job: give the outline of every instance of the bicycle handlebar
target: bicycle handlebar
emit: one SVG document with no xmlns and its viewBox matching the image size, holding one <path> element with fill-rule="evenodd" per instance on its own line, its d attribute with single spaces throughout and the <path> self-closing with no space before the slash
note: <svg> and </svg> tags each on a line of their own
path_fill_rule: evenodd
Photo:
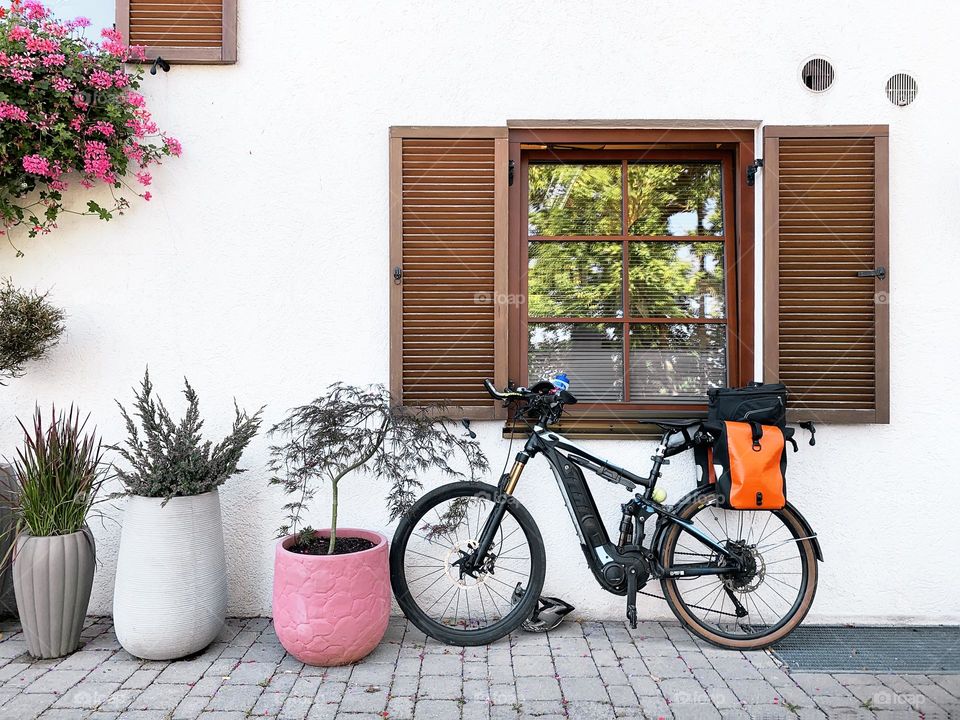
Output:
<svg viewBox="0 0 960 720">
<path fill-rule="evenodd" d="M 488 393 L 495 399 L 500 400 L 506 403 L 515 400 L 529 400 L 535 398 L 541 398 L 549 396 L 550 394 L 537 389 L 519 388 L 515 389 L 507 389 L 503 391 L 498 391 L 491 380 L 486 379 L 482 382 Z M 561 391 L 552 396 L 563 404 L 575 404 L 578 400 L 568 391 Z M 550 383 L 541 383 L 549 387 Z M 551 387 L 551 393 L 554 392 Z"/>
</svg>

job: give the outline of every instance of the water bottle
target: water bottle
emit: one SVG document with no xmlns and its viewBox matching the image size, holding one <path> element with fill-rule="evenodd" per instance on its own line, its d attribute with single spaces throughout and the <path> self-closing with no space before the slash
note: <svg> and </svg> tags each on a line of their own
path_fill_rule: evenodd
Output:
<svg viewBox="0 0 960 720">
<path fill-rule="evenodd" d="M 561 372 L 552 379 L 552 382 L 557 392 L 569 390 L 570 384 L 569 378 L 565 372 Z"/>
</svg>

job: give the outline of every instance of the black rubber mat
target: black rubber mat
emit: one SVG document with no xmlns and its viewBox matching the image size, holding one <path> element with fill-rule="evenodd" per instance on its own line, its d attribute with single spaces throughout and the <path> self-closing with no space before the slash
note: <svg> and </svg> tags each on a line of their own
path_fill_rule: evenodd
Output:
<svg viewBox="0 0 960 720">
<path fill-rule="evenodd" d="M 884 673 L 960 673 L 960 626 L 888 627 L 846 626 L 821 626 L 811 625 L 798 627 L 787 637 L 773 646 L 773 653 L 796 672 Z"/>
</svg>

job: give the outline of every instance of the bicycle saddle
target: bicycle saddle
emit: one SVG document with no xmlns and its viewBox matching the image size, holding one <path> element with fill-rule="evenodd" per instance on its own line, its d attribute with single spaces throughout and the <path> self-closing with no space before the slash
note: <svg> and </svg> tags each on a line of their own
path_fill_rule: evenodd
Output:
<svg viewBox="0 0 960 720">
<path fill-rule="evenodd" d="M 652 419 L 643 421 L 654 424 L 665 430 L 680 430 L 698 425 L 703 423 L 703 419 L 681 419 L 677 420 L 671 419 Z"/>
</svg>

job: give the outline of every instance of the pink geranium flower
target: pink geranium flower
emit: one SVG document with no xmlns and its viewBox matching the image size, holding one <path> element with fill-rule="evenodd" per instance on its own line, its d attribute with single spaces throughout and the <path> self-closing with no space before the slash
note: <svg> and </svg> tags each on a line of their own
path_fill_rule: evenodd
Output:
<svg viewBox="0 0 960 720">
<path fill-rule="evenodd" d="M 107 72 L 101 70 L 97 70 L 90 74 L 89 81 L 91 86 L 101 89 L 106 89 L 112 87 L 113 83 L 113 77 Z"/>
<path fill-rule="evenodd" d="M 25 171 L 32 174 L 41 175 L 48 175 L 50 172 L 50 167 L 49 160 L 39 155 L 36 154 L 23 157 L 22 164 Z"/>
</svg>

